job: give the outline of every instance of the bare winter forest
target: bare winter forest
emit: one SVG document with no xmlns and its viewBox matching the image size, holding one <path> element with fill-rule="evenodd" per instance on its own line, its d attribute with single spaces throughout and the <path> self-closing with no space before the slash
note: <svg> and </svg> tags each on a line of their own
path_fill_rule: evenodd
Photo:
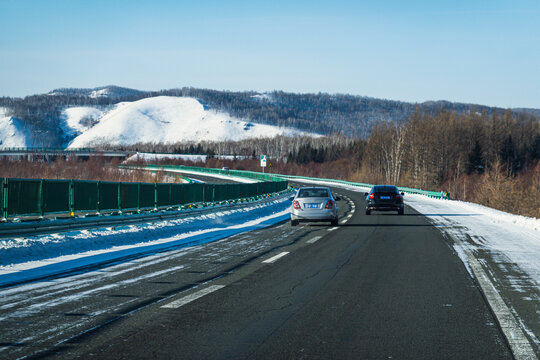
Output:
<svg viewBox="0 0 540 360">
<path fill-rule="evenodd" d="M 236 142 L 175 144 L 171 145 L 139 144 L 124 149 L 150 152 L 206 154 L 210 156 L 206 163 L 195 164 L 180 160 L 166 160 L 162 163 L 218 167 L 228 166 L 232 169 L 260 171 L 258 154 L 268 154 L 270 165 L 267 172 L 340 179 L 369 183 L 388 183 L 429 190 L 450 192 L 451 198 L 479 203 L 505 211 L 540 218 L 540 121 L 532 114 L 516 113 L 509 110 L 504 113 L 494 112 L 474 112 L 462 113 L 443 111 L 437 113 L 416 111 L 404 122 L 383 122 L 375 126 L 367 139 L 338 136 L 295 138 L 280 137 Z M 108 164 L 102 159 L 97 158 L 86 162 L 74 160 L 60 160 L 50 163 L 15 162 L 7 160 L 0 161 L 0 174 L 7 177 L 31 177 L 92 179 L 124 181 L 164 181 L 163 174 L 154 177 L 144 172 L 126 172 L 118 169 L 116 163 Z M 248 156 L 241 160 L 220 160 L 211 156 L 215 154 L 226 154 Z"/>
</svg>

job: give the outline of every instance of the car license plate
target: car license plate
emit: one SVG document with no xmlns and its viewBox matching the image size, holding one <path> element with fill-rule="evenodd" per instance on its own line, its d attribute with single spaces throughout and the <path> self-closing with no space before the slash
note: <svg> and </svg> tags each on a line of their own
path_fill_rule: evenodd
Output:
<svg viewBox="0 0 540 360">
<path fill-rule="evenodd" d="M 308 208 L 319 208 L 319 204 L 315 203 L 307 203 L 305 207 Z"/>
<path fill-rule="evenodd" d="M 390 196 L 380 196 L 380 199 L 387 200 L 391 199 L 390 198 Z"/>
</svg>

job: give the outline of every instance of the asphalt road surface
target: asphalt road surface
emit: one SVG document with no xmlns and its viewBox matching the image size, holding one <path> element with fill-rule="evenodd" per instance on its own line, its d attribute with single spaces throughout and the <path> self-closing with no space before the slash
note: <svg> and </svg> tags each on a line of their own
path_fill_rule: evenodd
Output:
<svg viewBox="0 0 540 360">
<path fill-rule="evenodd" d="M 170 359 L 512 359 L 511 352 L 479 289 L 448 241 L 425 217 L 406 206 L 404 217 L 389 213 L 364 214 L 363 194 L 336 189 L 345 198 L 339 202 L 341 225 L 334 228 L 323 224 L 308 224 L 292 227 L 289 222 L 265 229 L 246 233 L 194 248 L 176 250 L 44 283 L 26 285 L 0 290 L 0 357 L 131 359 L 163 358 Z"/>
</svg>

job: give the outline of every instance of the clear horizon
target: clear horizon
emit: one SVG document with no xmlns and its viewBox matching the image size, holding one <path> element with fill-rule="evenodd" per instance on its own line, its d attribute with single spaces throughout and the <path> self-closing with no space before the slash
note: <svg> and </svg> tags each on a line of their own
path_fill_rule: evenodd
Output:
<svg viewBox="0 0 540 360">
<path fill-rule="evenodd" d="M 441 100 L 507 108 L 540 108 L 540 2 L 531 0 L 505 1 L 460 1 L 438 4 L 426 1 L 372 3 L 340 0 L 329 2 L 296 1 L 250 2 L 237 0 L 226 2 L 203 0 L 198 2 L 172 1 L 145 2 L 141 1 L 98 1 L 87 3 L 62 0 L 53 2 L 0 0 L 0 96 L 21 97 L 45 93 L 58 88 L 91 88 L 114 85 L 142 90 L 160 90 L 187 86 L 220 90 L 269 92 L 275 90 L 298 93 L 314 93 L 347 94 L 417 103 Z"/>
</svg>

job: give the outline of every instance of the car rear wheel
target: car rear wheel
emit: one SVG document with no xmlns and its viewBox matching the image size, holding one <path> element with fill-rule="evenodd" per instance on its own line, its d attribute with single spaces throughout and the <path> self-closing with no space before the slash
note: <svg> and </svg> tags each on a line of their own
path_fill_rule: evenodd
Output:
<svg viewBox="0 0 540 360">
<path fill-rule="evenodd" d="M 299 221 L 297 220 L 291 220 L 291 226 L 295 226 L 299 224 Z"/>
<path fill-rule="evenodd" d="M 398 215 L 404 215 L 404 209 L 399 209 L 398 211 Z"/>
<path fill-rule="evenodd" d="M 338 224 L 338 220 L 336 219 L 334 220 L 332 220 L 331 223 L 332 226 L 337 226 Z"/>
<path fill-rule="evenodd" d="M 371 210 L 366 209 L 365 213 L 366 215 L 370 215 L 371 214 Z"/>
</svg>

